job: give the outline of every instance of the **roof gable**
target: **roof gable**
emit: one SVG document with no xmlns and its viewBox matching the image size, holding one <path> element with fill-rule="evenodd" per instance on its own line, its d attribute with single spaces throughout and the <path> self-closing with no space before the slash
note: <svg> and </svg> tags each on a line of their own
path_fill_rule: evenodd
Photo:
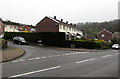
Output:
<svg viewBox="0 0 120 79">
<path fill-rule="evenodd" d="M 58 20 L 51 17 L 47 17 L 49 16 L 46 17 L 54 21 L 55 22 L 60 23 Z"/>
<path fill-rule="evenodd" d="M 54 21 L 54 22 L 58 22 L 57 23 L 66 25 L 74 27 L 73 26 L 73 25 L 66 23 L 57 19 L 47 16 L 46 17 Z"/>
<path fill-rule="evenodd" d="M 103 32 L 105 31 L 109 33 L 109 34 L 113 34 L 113 33 L 105 29 L 104 29 L 97 34 L 98 35 Z"/>
</svg>

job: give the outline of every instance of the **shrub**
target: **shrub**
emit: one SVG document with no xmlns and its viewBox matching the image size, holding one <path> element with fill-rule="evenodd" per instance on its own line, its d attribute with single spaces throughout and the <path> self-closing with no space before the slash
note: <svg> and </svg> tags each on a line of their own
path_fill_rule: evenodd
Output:
<svg viewBox="0 0 120 79">
<path fill-rule="evenodd" d="M 70 47 L 73 43 L 75 46 L 75 48 L 85 48 L 94 49 L 98 49 L 102 48 L 103 44 L 102 42 L 98 42 L 86 40 L 73 40 L 69 41 L 71 40 L 66 40 L 65 42 L 65 46 L 68 47 Z"/>
</svg>

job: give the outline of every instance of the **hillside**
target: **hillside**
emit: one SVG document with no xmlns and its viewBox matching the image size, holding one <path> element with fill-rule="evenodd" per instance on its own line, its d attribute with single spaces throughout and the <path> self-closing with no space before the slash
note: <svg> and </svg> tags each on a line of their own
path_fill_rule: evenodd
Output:
<svg viewBox="0 0 120 79">
<path fill-rule="evenodd" d="M 120 32 L 120 20 L 113 20 L 115 21 L 104 22 L 100 23 L 96 22 L 90 22 L 82 23 L 78 23 L 76 27 L 79 28 L 79 29 L 84 31 L 84 33 L 85 33 L 89 36 L 94 37 L 92 36 L 96 37 L 96 34 L 101 31 L 101 30 L 106 29 L 114 33 L 115 32 L 117 31 Z"/>
</svg>

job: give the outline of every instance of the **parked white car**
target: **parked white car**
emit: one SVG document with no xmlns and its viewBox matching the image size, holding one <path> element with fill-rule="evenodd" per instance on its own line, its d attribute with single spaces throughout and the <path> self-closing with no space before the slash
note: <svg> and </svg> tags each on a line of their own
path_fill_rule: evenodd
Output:
<svg viewBox="0 0 120 79">
<path fill-rule="evenodd" d="M 0 35 L 1 40 L 3 37 L 4 39 L 4 34 L 2 35 Z"/>
<path fill-rule="evenodd" d="M 120 49 L 120 45 L 118 44 L 113 44 L 112 49 Z"/>
</svg>

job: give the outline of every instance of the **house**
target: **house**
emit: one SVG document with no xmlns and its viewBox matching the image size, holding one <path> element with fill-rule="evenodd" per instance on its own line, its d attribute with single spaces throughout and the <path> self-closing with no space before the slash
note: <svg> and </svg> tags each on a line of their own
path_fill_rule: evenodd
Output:
<svg viewBox="0 0 120 79">
<path fill-rule="evenodd" d="M 35 27 L 31 25 L 24 25 L 22 29 L 25 31 L 30 32 L 36 32 Z"/>
<path fill-rule="evenodd" d="M 115 32 L 113 35 L 113 37 L 120 38 L 120 33 L 119 32 Z"/>
<path fill-rule="evenodd" d="M 0 35 L 4 33 L 4 24 L 2 23 L 2 19 L 0 19 Z"/>
<path fill-rule="evenodd" d="M 115 40 L 120 41 L 120 33 L 119 32 L 115 32 L 113 35 L 113 39 L 117 39 Z"/>
<path fill-rule="evenodd" d="M 8 21 L 2 21 L 2 22 L 4 26 L 4 32 L 35 32 L 35 31 L 34 28 L 35 30 L 34 26 L 30 25 L 22 24 L 14 22 Z"/>
<path fill-rule="evenodd" d="M 113 35 L 113 33 L 105 29 L 104 29 L 97 34 L 98 40 L 104 40 L 106 42 L 111 42 Z"/>
<path fill-rule="evenodd" d="M 19 32 L 19 29 L 22 29 L 21 25 L 19 23 L 15 23 L 10 21 L 2 21 L 4 25 L 4 31 L 7 32 Z"/>
<path fill-rule="evenodd" d="M 57 17 L 55 15 L 54 18 L 46 16 L 46 17 L 39 22 L 36 26 L 36 32 L 65 32 L 66 36 L 66 39 L 70 40 L 75 38 L 79 38 L 83 37 L 83 32 L 75 27 L 76 26 L 71 23 L 69 25 L 68 22 L 69 21 L 63 22 L 63 19 L 59 20 L 55 18 Z"/>
</svg>

